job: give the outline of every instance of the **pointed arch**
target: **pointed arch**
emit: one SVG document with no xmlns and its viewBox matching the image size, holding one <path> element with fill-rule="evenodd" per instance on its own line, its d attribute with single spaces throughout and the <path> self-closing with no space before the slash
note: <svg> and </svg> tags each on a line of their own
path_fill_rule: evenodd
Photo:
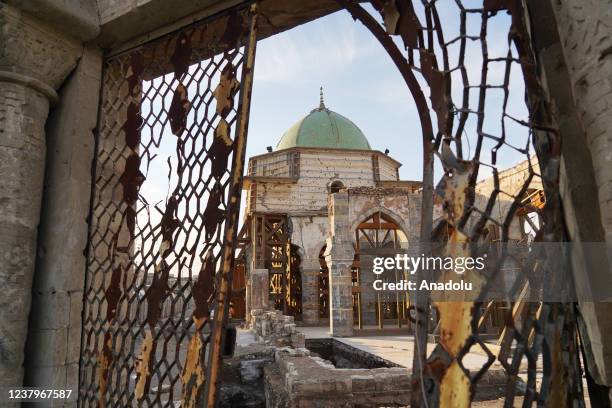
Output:
<svg viewBox="0 0 612 408">
<path fill-rule="evenodd" d="M 356 231 L 360 225 L 366 223 L 373 218 L 376 214 L 380 214 L 380 217 L 386 222 L 395 224 L 404 236 L 406 241 L 409 242 L 409 238 L 415 234 L 410 234 L 410 226 L 407 220 L 405 220 L 400 216 L 390 209 L 379 206 L 377 206 L 367 210 L 355 217 L 350 227 L 350 231 Z M 357 245 L 356 238 L 353 241 L 353 245 Z"/>
</svg>

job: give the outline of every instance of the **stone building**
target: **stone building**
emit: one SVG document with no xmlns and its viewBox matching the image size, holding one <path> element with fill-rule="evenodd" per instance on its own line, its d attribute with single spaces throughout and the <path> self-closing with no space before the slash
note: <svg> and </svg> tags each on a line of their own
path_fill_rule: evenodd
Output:
<svg viewBox="0 0 612 408">
<path fill-rule="evenodd" d="M 274 150 L 250 159 L 244 187 L 247 191 L 246 223 L 252 240 L 246 255 L 251 261 L 247 269 L 248 283 L 247 311 L 260 308 L 276 307 L 301 319 L 304 324 L 318 324 L 329 319 L 331 332 L 336 335 L 350 335 L 358 319 L 365 318 L 358 326 L 378 324 L 379 317 L 374 318 L 376 303 L 371 292 L 357 295 L 358 288 L 372 286 L 364 284 L 363 279 L 371 279 L 371 274 L 358 267 L 354 255 L 366 246 L 402 248 L 410 241 L 417 242 L 420 203 L 419 182 L 398 179 L 400 163 L 387 154 L 372 149 L 367 138 L 355 123 L 325 106 L 322 89 L 320 105 L 285 131 Z M 393 316 L 404 313 L 399 305 L 393 304 Z M 333 272 L 327 276 L 327 268 Z"/>
</svg>

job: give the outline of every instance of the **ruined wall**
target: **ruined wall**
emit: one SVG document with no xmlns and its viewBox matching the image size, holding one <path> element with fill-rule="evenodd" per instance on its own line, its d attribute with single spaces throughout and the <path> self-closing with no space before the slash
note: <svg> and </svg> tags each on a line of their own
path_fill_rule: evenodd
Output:
<svg viewBox="0 0 612 408">
<path fill-rule="evenodd" d="M 285 406 L 294 407 L 313 407 L 392 406 L 408 406 L 410 396 L 410 377 L 405 367 L 389 367 L 369 369 L 345 369 L 337 368 L 329 361 L 312 354 L 307 350 L 280 349 L 275 354 L 275 366 L 267 367 L 265 371 L 266 395 L 284 393 L 287 397 L 289 404 L 285 405 L 276 405 L 268 401 L 268 406 L 277 407 Z"/>
<path fill-rule="evenodd" d="M 535 173 L 529 185 L 529 190 L 543 190 L 540 174 L 540 168 L 535 155 L 528 160 L 523 161 L 507 169 L 498 172 L 499 184 L 499 193 L 496 199 L 495 204 L 489 216 L 500 224 L 504 223 L 514 199 L 513 197 L 519 194 L 521 189 L 527 181 L 531 173 Z M 494 178 L 492 176 L 477 183 L 475 187 L 476 195 L 474 206 L 484 212 L 490 197 L 495 189 Z M 514 216 L 511 222 L 509 230 L 509 240 L 520 240 L 523 236 L 522 232 L 523 228 L 518 217 Z M 471 221 L 476 222 L 480 215 L 479 213 L 474 213 Z"/>
<path fill-rule="evenodd" d="M 299 177 L 295 183 L 275 183 L 271 181 L 257 183 L 257 198 L 255 202 L 255 211 L 264 212 L 302 213 L 309 212 L 326 212 L 327 204 L 327 198 L 330 183 L 339 179 L 345 187 L 376 186 L 373 172 L 372 153 L 363 151 L 310 151 L 300 151 L 299 166 Z M 290 172 L 286 152 L 279 153 L 257 158 L 257 176 L 289 177 Z M 380 180 L 397 180 L 396 164 L 392 159 L 379 156 L 379 168 Z"/>
<path fill-rule="evenodd" d="M 250 312 L 251 316 L 249 324 L 251 331 L 254 335 L 256 340 L 262 342 L 280 347 L 284 347 L 289 346 L 295 348 L 304 348 L 305 344 L 305 335 L 297 331 L 295 322 L 293 316 L 283 315 L 280 310 L 265 311 L 260 309 L 255 309 Z"/>
<path fill-rule="evenodd" d="M 301 259 L 300 270 L 301 274 L 302 296 L 302 321 L 308 324 L 317 324 L 319 320 L 319 276 L 320 266 L 319 255 L 321 250 L 326 243 L 326 240 L 329 235 L 329 222 L 327 216 L 292 216 L 290 219 L 293 228 L 291 238 L 292 243 L 299 246 Z"/>
<path fill-rule="evenodd" d="M 329 224 L 327 216 L 290 216 L 293 229 L 291 236 L 292 243 L 300 247 L 303 252 L 302 257 L 308 259 L 316 260 L 318 270 L 318 259 L 321 248 L 326 244 L 326 240 L 329 234 Z"/>
<path fill-rule="evenodd" d="M 348 190 L 349 194 L 348 219 L 350 220 L 349 229 L 354 238 L 354 232 L 358 225 L 379 210 L 393 219 L 402 229 L 410 242 L 418 242 L 420 219 L 421 198 L 420 194 L 406 191 L 401 189 L 385 188 L 354 188 Z"/>
<path fill-rule="evenodd" d="M 255 160 L 250 160 L 249 175 L 253 175 L 267 177 L 293 177 L 295 170 L 292 165 L 295 157 L 293 151 L 285 151 L 281 152 L 275 152 Z"/>
<path fill-rule="evenodd" d="M 528 160 L 523 161 L 511 167 L 498 172 L 499 184 L 499 189 L 504 192 L 510 194 L 516 194 L 527 180 L 530 172 L 530 168 L 535 175 L 530 183 L 529 188 L 542 190 L 542 184 L 539 176 L 540 172 L 539 164 L 535 155 Z M 477 193 L 487 197 L 491 195 L 495 187 L 493 177 L 489 177 L 477 183 L 475 188 Z"/>
<path fill-rule="evenodd" d="M 329 271 L 329 292 L 331 308 L 330 313 L 330 332 L 335 336 L 351 336 L 353 332 L 352 268 L 354 257 L 355 231 L 359 224 L 379 211 L 394 221 L 405 233 L 409 242 L 418 243 L 420 219 L 421 199 L 419 194 L 410 192 L 404 189 L 360 187 L 349 189 L 330 195 L 329 208 L 330 235 L 328 239 L 325 258 Z"/>
<path fill-rule="evenodd" d="M 398 173 L 398 169 L 399 167 L 394 160 L 387 156 L 378 155 L 379 169 L 379 180 L 383 181 L 388 180 L 399 180 Z"/>
<path fill-rule="evenodd" d="M 367 188 L 369 192 L 377 191 L 378 195 L 367 195 L 368 199 L 356 200 L 354 211 L 350 219 L 358 223 L 372 214 L 371 210 L 382 207 L 387 208 L 405 226 L 410 225 L 408 213 L 418 214 L 416 207 L 393 196 L 384 196 L 390 191 L 400 192 L 405 198 L 406 190 L 381 189 L 376 188 L 378 181 L 397 181 L 399 163 L 387 156 L 375 151 L 309 149 L 305 148 L 293 148 L 250 158 L 249 175 L 253 179 L 247 195 L 248 211 L 287 213 L 292 225 L 291 242 L 300 248 L 301 262 L 300 266 L 302 290 L 302 319 L 307 324 L 317 324 L 319 320 L 319 290 L 320 252 L 329 237 L 330 227 L 328 216 L 328 206 L 331 182 L 340 181 L 345 188 Z M 351 246 L 343 255 L 347 262 L 352 262 L 354 253 Z"/>
</svg>

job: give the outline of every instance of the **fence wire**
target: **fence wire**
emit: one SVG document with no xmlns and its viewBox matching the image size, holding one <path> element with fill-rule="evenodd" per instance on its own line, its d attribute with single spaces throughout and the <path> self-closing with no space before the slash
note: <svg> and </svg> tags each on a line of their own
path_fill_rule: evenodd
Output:
<svg viewBox="0 0 612 408">
<path fill-rule="evenodd" d="M 497 349 L 486 342 L 481 329 L 482 320 L 493 302 L 488 302 L 498 275 L 514 270 L 512 281 L 515 291 L 535 290 L 534 275 L 551 277 L 543 291 L 560 291 L 566 289 L 562 281 L 547 270 L 555 266 L 544 254 L 533 251 L 519 260 L 509 256 L 506 243 L 565 242 L 559 194 L 559 135 L 541 84 L 531 43 L 528 17 L 521 0 L 470 0 L 370 1 L 371 8 L 346 0 L 336 0 L 357 20 L 364 24 L 385 48 L 400 71 L 411 93 L 421 121 L 423 149 L 423 180 L 421 226 L 421 243 L 438 243 L 436 250 L 448 256 L 477 256 L 488 243 L 500 241 L 502 250 L 489 264 L 487 275 L 471 271 L 465 276 L 480 291 L 479 302 L 431 300 L 427 293 L 417 295 L 415 309 L 418 315 L 415 339 L 412 406 L 469 406 L 478 393 L 479 385 L 495 362 L 501 364 L 508 378 L 504 406 L 511 407 L 520 399 L 523 405 L 584 406 L 577 339 L 576 314 L 573 304 L 552 303 L 508 302 L 506 320 Z M 431 354 L 426 353 L 427 334 L 431 331 L 431 311 L 436 310 L 439 341 Z M 467 370 L 463 359 L 476 348 L 488 357 L 480 369 Z M 434 199 L 440 201 L 443 213 L 441 220 L 433 220 Z M 421 270 L 419 278 L 430 280 L 436 276 Z M 434 169 L 443 175 L 434 189 Z"/>
<path fill-rule="evenodd" d="M 225 319 L 223 287 L 231 286 L 231 263 L 239 199 L 248 112 L 240 108 L 249 99 L 252 68 L 247 63 L 253 56 L 249 12 L 236 10 L 212 20 L 198 23 L 106 61 L 98 131 L 84 306 L 79 399 L 82 406 L 175 406 L 194 406 L 205 397 L 211 401 L 219 368 L 211 354 L 218 353 Z M 559 194 L 559 135 L 541 85 L 529 35 L 529 20 L 520 0 L 472 0 L 371 1 L 371 9 L 351 0 L 336 0 L 373 33 L 399 69 L 412 96 L 421 122 L 423 153 L 421 242 L 443 242 L 439 250 L 453 256 L 475 256 L 489 242 L 560 242 L 565 240 Z M 573 304 L 511 302 L 498 350 L 486 342 L 480 330 L 493 280 L 510 260 L 503 249 L 486 275 L 467 274 L 480 290 L 480 302 L 432 302 L 426 294 L 416 298 L 417 317 L 413 374 L 412 406 L 469 406 L 488 371 L 497 360 L 507 375 L 505 406 L 511 407 L 519 397 L 525 407 L 540 404 L 584 406 Z M 522 291 L 536 268 L 547 268 L 543 254 L 534 253 L 519 262 L 513 283 Z M 433 309 L 438 315 L 439 344 L 428 356 L 425 348 Z M 477 347 L 488 356 L 479 370 L 467 370 L 463 359 Z M 434 195 L 442 202 L 443 218 L 433 223 Z M 562 290 L 562 282 L 551 282 L 547 290 Z M 435 168 L 443 174 L 434 189 Z M 512 171 L 501 170 L 520 162 Z"/>
<path fill-rule="evenodd" d="M 107 60 L 104 67 L 103 90 L 98 129 L 95 174 L 90 225 L 80 375 L 80 403 L 84 406 L 176 406 L 194 406 L 204 398 L 214 398 L 214 393 L 205 386 L 214 383 L 223 324 L 212 324 L 214 316 L 223 320 L 227 292 L 227 283 L 239 208 L 244 150 L 254 53 L 251 16 L 247 10 L 235 10 L 213 20 L 197 23 L 139 48 Z"/>
</svg>

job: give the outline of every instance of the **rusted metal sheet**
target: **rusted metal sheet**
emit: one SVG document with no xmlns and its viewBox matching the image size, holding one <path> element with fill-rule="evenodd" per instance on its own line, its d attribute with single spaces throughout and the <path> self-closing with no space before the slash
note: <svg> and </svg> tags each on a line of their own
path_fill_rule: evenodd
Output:
<svg viewBox="0 0 612 408">
<path fill-rule="evenodd" d="M 469 407 L 472 399 L 472 385 L 469 377 L 460 364 L 461 353 L 472 334 L 472 323 L 475 306 L 474 301 L 464 301 L 459 294 L 449 293 L 445 300 L 433 302 L 439 314 L 439 321 L 440 339 L 439 344 L 451 358 L 447 364 L 441 363 L 438 359 L 430 357 L 428 361 L 429 371 L 434 372 L 432 365 L 437 367 L 436 371 L 443 373 L 438 379 L 439 383 L 439 402 L 441 407 Z M 467 199 L 474 168 L 473 163 L 457 159 L 447 144 L 443 143 L 441 147 L 441 157 L 445 172 L 437 188 L 437 193 L 443 200 L 444 219 L 452 227 L 447 246 L 443 252 L 444 256 L 456 259 L 472 256 L 469 244 L 469 237 L 460 231 L 457 227 L 465 212 Z M 473 292 L 478 293 L 484 285 L 484 278 L 476 269 L 467 269 L 462 276 L 458 276 L 454 271 L 443 271 L 438 281 L 442 282 L 462 280 L 473 284 Z"/>
<path fill-rule="evenodd" d="M 215 403 L 221 351 L 229 304 L 256 39 L 254 10 L 241 9 L 192 26 L 107 61 L 99 132 L 84 314 L 80 401 L 82 405 L 168 405 L 180 400 L 184 406 Z M 371 0 L 384 25 L 356 1 L 336 0 L 369 29 L 386 50 L 405 81 L 419 114 L 423 152 L 423 175 L 420 238 L 425 253 L 433 231 L 434 176 L 434 154 L 440 158 L 445 174 L 437 189 L 444 207 L 445 253 L 453 257 L 473 255 L 475 245 L 493 228 L 500 228 L 499 239 L 507 243 L 515 217 L 536 209 L 544 221 L 536 239 L 552 242 L 565 240 L 559 193 L 559 133 L 541 85 L 524 9 L 520 0 L 486 0 L 478 7 L 455 0 L 453 12 L 440 15 L 436 1 Z M 469 406 L 478 390 L 478 383 L 496 357 L 480 337 L 483 303 L 453 299 L 434 303 L 439 315 L 440 343 L 428 357 L 426 349 L 431 307 L 428 295 L 420 290 L 412 309 L 416 311 L 412 406 Z M 555 406 L 583 406 L 574 309 L 571 305 L 543 303 L 507 320 L 507 338 L 499 355 L 508 376 L 506 406 L 514 404 L 520 360 L 528 359 L 526 406 L 534 402 Z M 500 185 L 497 160 L 509 148 L 530 159 L 534 149 L 541 169 L 538 175 L 529 165 L 529 174 L 512 195 Z M 168 129 L 177 148 L 167 160 L 168 194 L 161 201 L 148 202 L 146 185 L 149 170 L 155 164 L 163 131 Z M 507 108 L 511 67 L 520 66 L 527 93 L 528 119 L 515 119 Z M 489 56 L 488 26 L 501 11 L 511 14 L 505 58 Z M 494 101 L 486 95 L 494 89 L 503 92 L 499 135 L 486 130 L 485 119 Z M 468 372 L 461 363 L 464 356 L 476 344 L 490 357 L 477 372 Z M 490 167 L 495 185 L 484 201 L 475 192 L 481 168 Z M 478 43 L 482 59 L 480 66 L 471 66 L 469 72 L 480 72 L 480 78 L 470 83 L 466 47 Z M 532 206 L 530 199 L 532 181 L 538 177 L 543 182 L 546 205 Z M 525 129 L 528 136 L 523 146 L 517 146 L 506 132 L 506 120 Z M 491 280 L 471 270 L 466 273 L 485 301 Z M 489 72 L 493 63 L 502 63 L 505 72 L 502 84 L 492 82 Z M 217 74 L 220 83 L 192 88 L 195 78 Z M 445 19 L 456 16 L 460 33 L 447 36 Z M 542 385 L 536 386 L 538 356 L 550 363 L 542 372 Z M 495 216 L 494 211 L 503 197 L 510 197 L 506 211 Z M 186 320 L 169 320 L 162 311 L 168 308 Z M 462 87 L 461 101 L 452 101 L 452 86 Z M 469 118 L 475 121 L 475 135 L 466 135 Z M 493 275 L 500 273 L 503 252 L 493 267 Z M 215 110 L 205 98 L 203 92 L 213 93 Z M 171 387 L 167 400 L 160 392 L 164 385 Z M 391 36 L 399 36 L 405 49 L 398 46 Z M 420 270 L 417 277 L 430 280 L 431 276 Z M 198 173 L 210 163 L 209 174 Z M 129 379 L 133 372 L 137 378 L 133 385 Z M 197 115 L 206 111 L 207 121 Z M 459 52 L 448 52 L 456 44 Z M 171 340 L 166 328 L 175 333 Z"/>
<path fill-rule="evenodd" d="M 234 142 L 234 152 L 232 160 L 229 189 L 230 196 L 224 233 L 223 257 L 220 272 L 219 286 L 217 294 L 214 320 L 212 328 L 211 343 L 212 347 L 209 354 L 207 371 L 208 379 L 206 393 L 206 402 L 208 407 L 214 407 L 218 396 L 217 392 L 225 331 L 225 325 L 229 312 L 229 305 L 232 283 L 232 272 L 234 267 L 236 243 L 238 231 L 241 193 L 245 162 L 246 148 L 252 88 L 255 63 L 255 55 L 257 39 L 257 5 L 253 4 L 250 9 L 251 13 L 249 24 L 249 35 L 246 43 L 245 58 L 242 75 L 242 91 L 239 98 L 236 136 Z M 226 77 L 225 88 L 229 88 L 230 92 L 218 92 L 219 98 L 231 95 L 233 87 L 232 77 Z"/>
<path fill-rule="evenodd" d="M 231 280 L 226 268 L 235 251 L 235 230 L 239 208 L 256 40 L 254 12 L 243 8 L 188 27 L 106 61 L 106 65 L 97 144 L 97 158 L 89 240 L 86 293 L 84 299 L 83 340 L 79 401 L 82 406 L 199 406 L 207 395 L 214 396 L 218 360 L 205 360 L 219 355 L 220 345 L 217 327 L 223 327 L 226 318 L 222 310 Z M 211 325 L 211 314 L 214 309 L 220 322 Z M 160 179 L 158 174 L 168 174 L 167 180 Z"/>
<path fill-rule="evenodd" d="M 182 373 L 181 380 L 183 384 L 182 397 L 182 406 L 191 407 L 196 407 L 201 399 L 201 393 L 206 381 L 204 354 L 205 354 L 205 344 L 199 335 L 195 335 L 190 339 L 184 369 Z"/>
<path fill-rule="evenodd" d="M 432 231 L 433 153 L 440 158 L 445 172 L 437 189 L 444 207 L 444 222 L 447 227 L 445 254 L 453 257 L 474 255 L 475 245 L 493 229 L 500 229 L 499 240 L 509 242 L 510 229 L 517 218 L 536 210 L 546 226 L 535 235 L 540 241 L 563 242 L 563 219 L 560 207 L 558 171 L 560 144 L 555 122 L 541 85 L 527 25 L 528 20 L 521 0 L 485 0 L 480 6 L 457 0 L 446 8 L 442 19 L 435 1 L 416 2 L 396 0 L 370 2 L 381 18 L 377 19 L 354 1 L 337 0 L 357 20 L 363 23 L 383 46 L 405 79 L 419 113 L 423 138 L 423 205 L 421 217 L 421 243 L 429 243 Z M 429 303 L 427 298 L 417 298 L 417 305 L 411 306 L 417 311 L 413 376 L 412 406 L 469 406 L 478 390 L 478 382 L 496 358 L 480 337 L 481 315 L 491 305 L 486 301 L 492 279 L 500 270 L 506 255 L 504 249 L 491 267 L 491 277 L 469 271 L 466 275 L 475 285 L 483 302 L 435 302 L 439 317 L 440 342 L 425 364 L 425 349 L 428 326 Z M 570 304 L 542 305 L 536 317 L 531 310 L 507 320 L 507 332 L 512 338 L 502 346 L 501 355 L 512 356 L 512 363 L 501 361 L 508 375 L 506 406 L 512 406 L 515 397 L 519 362 L 526 357 L 530 362 L 527 379 L 528 394 L 523 398 L 526 405 L 547 400 L 548 406 L 583 405 L 580 385 L 580 369 L 577 354 L 575 318 Z M 521 154 L 531 163 L 530 152 L 535 151 L 542 171 L 536 174 L 531 164 L 521 185 L 511 192 L 504 190 L 499 181 L 498 160 L 499 153 L 510 149 Z M 514 65 L 520 67 L 527 92 L 528 118 L 518 119 L 508 112 L 508 97 L 514 92 L 509 81 L 511 69 Z M 506 11 L 511 17 L 506 56 L 491 58 L 488 30 L 497 14 Z M 481 346 L 490 358 L 477 373 L 468 373 L 460 362 L 473 345 Z M 477 196 L 476 186 L 483 164 L 492 170 L 493 188 L 485 198 Z M 523 128 L 526 136 L 523 146 L 517 146 L 506 132 L 508 120 Z M 538 390 L 535 381 L 537 356 L 542 356 L 557 368 L 543 371 L 543 384 Z M 532 183 L 538 178 L 544 186 L 545 204 L 534 206 L 529 198 L 533 193 Z M 502 93 L 501 116 L 491 119 L 490 108 L 495 102 L 487 94 L 498 90 Z M 502 83 L 493 83 L 489 72 L 493 64 L 502 64 L 505 72 Z M 483 60 L 476 66 L 466 57 L 468 46 L 477 44 Z M 485 130 L 485 116 L 487 121 L 501 121 L 501 134 L 491 134 Z M 424 96 L 427 89 L 416 82 L 415 76 L 421 76 L 430 91 L 431 109 L 425 104 Z M 460 31 L 447 35 L 446 19 L 455 18 Z M 503 214 L 493 215 L 501 199 L 510 202 Z M 452 101 L 451 88 L 463 87 L 460 102 Z M 476 135 L 466 135 L 467 123 L 471 118 L 476 124 Z M 407 51 L 399 50 L 389 36 L 400 36 Z M 514 329 L 515 319 L 521 319 L 523 332 Z M 480 72 L 480 78 L 470 79 L 468 72 Z M 509 349 L 512 339 L 519 345 L 513 351 Z M 569 360 L 560 358 L 571 349 Z M 429 117 L 436 114 L 435 128 Z M 439 279 L 453 278 L 443 275 Z"/>
<path fill-rule="evenodd" d="M 221 78 L 219 83 L 213 94 L 217 102 L 216 108 L 217 114 L 225 118 L 229 112 L 233 109 L 234 103 L 234 97 L 239 88 L 239 83 L 236 78 L 235 68 L 232 64 L 228 64 L 223 70 L 221 74 Z"/>
<path fill-rule="evenodd" d="M 155 352 L 155 345 L 151 331 L 147 331 L 145 337 L 140 353 L 135 365 L 137 376 L 137 380 L 135 390 L 135 395 L 137 399 L 142 399 L 148 391 L 150 386 L 150 378 L 152 371 L 154 361 L 153 357 Z"/>
<path fill-rule="evenodd" d="M 179 84 L 175 90 L 173 98 L 170 107 L 169 114 L 169 118 L 172 131 L 175 135 L 180 136 L 185 129 L 187 118 L 187 113 L 189 109 L 189 100 L 186 87 L 182 84 Z"/>
</svg>

